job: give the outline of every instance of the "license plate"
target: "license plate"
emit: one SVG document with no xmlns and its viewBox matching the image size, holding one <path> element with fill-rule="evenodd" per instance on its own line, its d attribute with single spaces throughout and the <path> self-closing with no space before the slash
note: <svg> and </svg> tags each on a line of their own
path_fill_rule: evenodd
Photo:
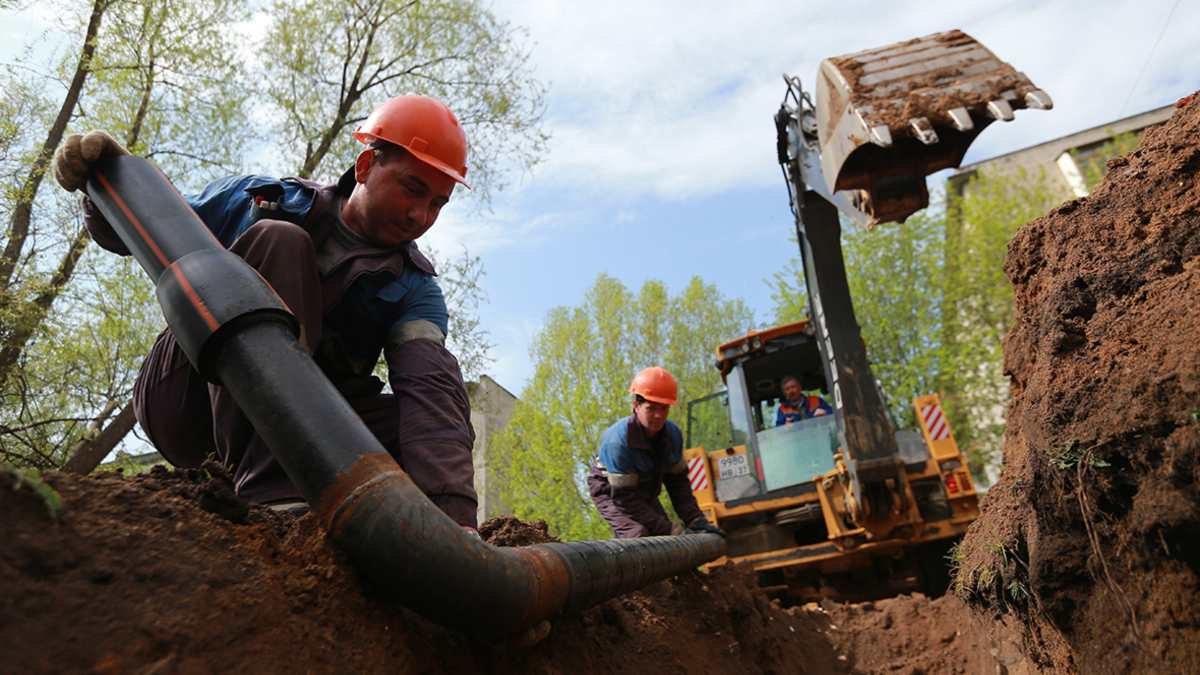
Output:
<svg viewBox="0 0 1200 675">
<path fill-rule="evenodd" d="M 717 461 L 719 477 L 723 480 L 738 476 L 751 474 L 746 454 L 736 454 L 719 458 Z"/>
</svg>

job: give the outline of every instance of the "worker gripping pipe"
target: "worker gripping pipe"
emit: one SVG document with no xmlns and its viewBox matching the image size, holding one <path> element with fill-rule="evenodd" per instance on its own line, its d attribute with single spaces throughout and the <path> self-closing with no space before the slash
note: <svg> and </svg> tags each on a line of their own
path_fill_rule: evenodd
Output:
<svg viewBox="0 0 1200 675">
<path fill-rule="evenodd" d="M 724 556 L 725 539 L 712 534 L 497 548 L 470 536 L 422 495 L 297 341 L 298 323 L 267 283 L 242 259 L 224 250 L 165 177 L 147 160 L 133 156 L 114 156 L 99 160 L 87 181 L 87 193 L 155 283 L 168 325 L 198 371 L 211 381 L 227 387 L 336 542 L 374 585 L 416 612 L 441 625 L 479 638 L 496 639 L 516 634 L 557 616 L 575 613 Z"/>
</svg>

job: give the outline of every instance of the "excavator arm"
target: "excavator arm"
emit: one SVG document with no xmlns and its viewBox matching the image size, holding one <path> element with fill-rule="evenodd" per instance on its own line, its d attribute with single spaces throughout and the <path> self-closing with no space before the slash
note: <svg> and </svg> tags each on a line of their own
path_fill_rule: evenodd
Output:
<svg viewBox="0 0 1200 675">
<path fill-rule="evenodd" d="M 841 245 L 839 212 L 868 229 L 879 222 L 901 221 L 929 204 L 925 177 L 934 172 L 960 164 L 971 142 L 992 120 L 1012 121 L 1015 108 L 1051 108 L 1050 97 L 964 32 L 956 30 L 823 61 L 818 72 L 815 101 L 804 91 L 798 78 L 784 76 L 789 88 L 776 118 L 778 156 L 789 188 L 810 305 L 838 427 L 839 440 L 849 479 L 845 497 L 848 513 L 865 528 L 896 521 L 895 514 L 909 510 L 907 477 L 882 395 L 868 361 L 849 290 Z"/>
</svg>

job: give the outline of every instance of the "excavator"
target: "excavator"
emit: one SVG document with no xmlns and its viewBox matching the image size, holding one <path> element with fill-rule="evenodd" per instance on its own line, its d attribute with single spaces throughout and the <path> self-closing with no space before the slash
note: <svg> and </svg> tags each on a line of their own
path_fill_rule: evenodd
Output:
<svg viewBox="0 0 1200 675">
<path fill-rule="evenodd" d="M 993 121 L 1013 121 L 1015 109 L 1051 109 L 1052 100 L 1026 77 L 962 31 L 955 30 L 822 61 L 811 97 L 797 78 L 784 75 L 788 90 L 776 117 L 777 155 L 787 182 L 803 264 L 809 309 L 809 319 L 748 334 L 716 347 L 716 364 L 726 385 L 725 391 L 689 403 L 685 454 L 694 493 L 708 520 L 729 533 L 726 555 L 706 565 L 749 564 L 757 571 L 763 591 L 794 603 L 818 600 L 865 601 L 914 591 L 939 596 L 949 584 L 948 552 L 978 516 L 977 491 L 936 393 L 913 400 L 918 430 L 897 429 L 881 386 L 872 373 L 850 295 L 842 252 L 840 215 L 868 229 L 879 223 L 903 220 L 929 204 L 926 175 L 959 165 L 972 141 Z M 780 403 L 781 379 L 796 376 L 804 390 L 825 393 L 834 413 L 776 427 L 771 411 Z"/>
</svg>

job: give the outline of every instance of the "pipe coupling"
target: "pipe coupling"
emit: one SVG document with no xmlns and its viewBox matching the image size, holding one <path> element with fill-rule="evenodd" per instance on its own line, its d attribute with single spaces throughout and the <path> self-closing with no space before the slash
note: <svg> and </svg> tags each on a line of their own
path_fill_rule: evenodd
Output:
<svg viewBox="0 0 1200 675">
<path fill-rule="evenodd" d="M 215 370 L 214 356 L 227 338 L 242 326 L 263 321 L 276 321 L 284 323 L 294 335 L 299 336 L 299 322 L 266 281 L 249 264 L 233 253 L 220 249 L 206 249 L 187 254 L 168 266 L 159 278 L 156 291 L 166 319 L 176 339 L 195 367 L 211 383 L 222 384 Z"/>
</svg>

